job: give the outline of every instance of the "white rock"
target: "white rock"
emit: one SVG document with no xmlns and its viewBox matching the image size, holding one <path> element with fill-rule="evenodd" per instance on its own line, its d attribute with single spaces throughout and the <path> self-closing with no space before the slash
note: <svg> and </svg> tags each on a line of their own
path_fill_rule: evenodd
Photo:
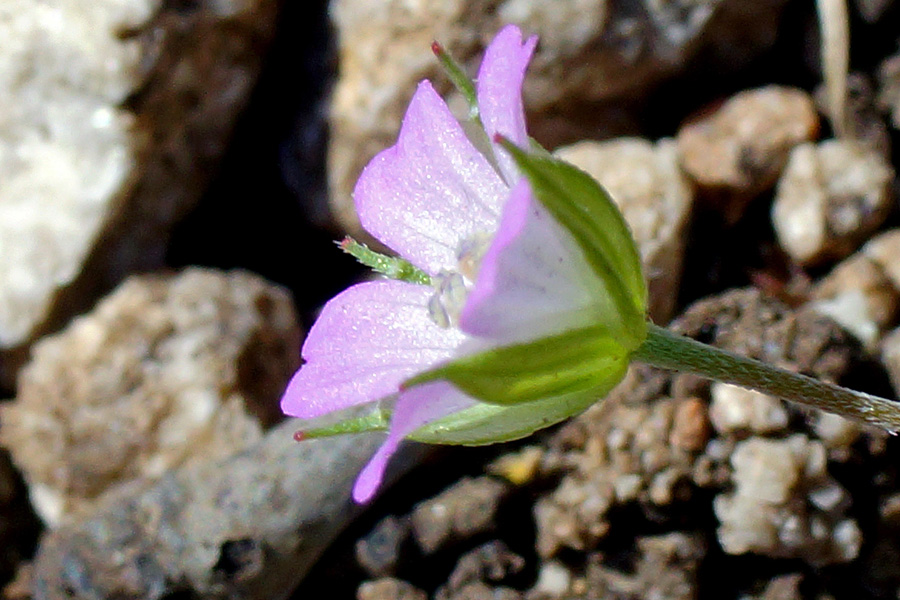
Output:
<svg viewBox="0 0 900 600">
<path fill-rule="evenodd" d="M 714 428 L 720 433 L 730 433 L 738 431 L 748 431 L 754 433 L 771 433 L 784 429 L 788 422 L 788 413 L 781 401 L 761 393 L 725 383 L 717 382 L 712 384 L 710 392 L 712 400 L 709 415 Z"/>
<path fill-rule="evenodd" d="M 773 223 L 780 245 L 794 260 L 803 265 L 811 265 L 830 258 L 842 258 L 850 254 L 864 238 L 884 221 L 892 205 L 891 183 L 894 174 L 891 166 L 878 151 L 848 140 L 829 140 L 818 144 L 801 144 L 793 149 L 778 185 L 772 212 Z"/>
</svg>

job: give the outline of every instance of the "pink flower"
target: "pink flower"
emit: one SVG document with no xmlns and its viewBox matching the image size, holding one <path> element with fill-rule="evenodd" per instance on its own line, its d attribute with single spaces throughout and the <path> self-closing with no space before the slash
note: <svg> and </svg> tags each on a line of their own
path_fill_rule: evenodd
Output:
<svg viewBox="0 0 900 600">
<path fill-rule="evenodd" d="M 396 145 L 377 155 L 363 171 L 354 194 L 363 227 L 426 274 L 432 285 L 392 280 L 356 284 L 327 303 L 303 346 L 306 363 L 291 381 L 281 404 L 285 414 L 309 419 L 360 405 L 393 406 L 387 439 L 358 477 L 352 496 L 361 503 L 370 499 L 380 485 L 387 462 L 404 438 L 437 443 L 480 444 L 516 439 L 575 415 L 606 394 L 623 377 L 630 355 L 646 337 L 646 290 L 637 253 L 626 224 L 607 194 L 585 173 L 540 153 L 528 154 L 517 148 L 529 147 L 520 92 L 525 70 L 537 41 L 533 37 L 523 41 L 518 27 L 504 27 L 487 49 L 478 77 L 477 100 L 486 156 L 476 148 L 428 82 L 420 84 L 407 110 Z M 372 426 L 371 422 L 344 421 L 335 431 L 358 431 Z M 376 425 L 381 428 L 380 411 L 374 411 Z M 503 146 L 490 142 L 503 136 Z"/>
<path fill-rule="evenodd" d="M 498 229 L 502 208 L 519 176 L 512 159 L 494 144 L 491 157 L 478 151 L 428 80 L 418 85 L 404 118 L 396 145 L 379 153 L 362 172 L 353 194 L 363 228 L 433 278 L 435 288 L 390 279 L 354 285 L 328 302 L 306 338 L 302 353 L 306 362 L 289 384 L 282 401 L 283 412 L 293 417 L 312 418 L 356 406 L 384 400 L 395 400 L 388 438 L 359 476 L 352 494 L 359 503 L 370 499 L 380 484 L 388 460 L 404 437 L 424 425 L 478 403 L 447 382 L 436 381 L 401 390 L 403 381 L 453 357 L 470 337 L 458 328 L 460 311 L 475 274 L 471 270 Z M 510 25 L 500 31 L 487 49 L 477 79 L 478 107 L 488 140 L 500 134 L 518 144 L 527 145 L 521 90 L 524 74 L 537 42 L 536 36 L 523 41 L 519 28 Z"/>
</svg>

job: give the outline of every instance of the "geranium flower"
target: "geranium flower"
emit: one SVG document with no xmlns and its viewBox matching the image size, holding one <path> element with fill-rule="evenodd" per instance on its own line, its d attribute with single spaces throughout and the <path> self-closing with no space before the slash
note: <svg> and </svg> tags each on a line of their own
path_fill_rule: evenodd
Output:
<svg viewBox="0 0 900 600">
<path fill-rule="evenodd" d="M 479 151 L 428 81 L 419 84 L 403 120 L 397 143 L 376 156 L 362 172 L 353 195 L 364 229 L 429 276 L 432 286 L 391 279 L 356 284 L 327 303 L 303 344 L 304 365 L 292 379 L 281 403 L 285 414 L 307 419 L 362 405 L 392 406 L 387 439 L 358 477 L 352 496 L 361 503 L 369 500 L 379 486 L 388 460 L 404 437 L 437 443 L 489 443 L 524 436 L 584 410 L 622 378 L 630 353 L 642 340 L 646 294 L 634 245 L 620 216 L 606 196 L 614 222 L 609 231 L 593 222 L 597 208 L 576 200 L 569 208 L 544 198 L 541 175 L 552 171 L 551 186 L 592 186 L 593 198 L 603 191 L 584 174 L 550 159 L 530 158 L 513 148 L 528 146 L 521 95 L 523 76 L 536 44 L 535 36 L 524 40 L 517 26 L 503 28 L 487 48 L 477 79 L 477 103 L 487 154 Z M 616 246 L 623 231 L 627 243 L 612 254 L 626 256 L 629 276 L 639 282 L 635 291 L 623 287 L 618 267 L 586 255 L 598 244 Z M 623 306 L 638 317 L 620 319 Z"/>
</svg>

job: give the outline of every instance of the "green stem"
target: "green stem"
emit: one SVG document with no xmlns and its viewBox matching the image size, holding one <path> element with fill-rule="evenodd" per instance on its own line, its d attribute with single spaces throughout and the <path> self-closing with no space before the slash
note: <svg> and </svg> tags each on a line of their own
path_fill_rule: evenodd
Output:
<svg viewBox="0 0 900 600">
<path fill-rule="evenodd" d="M 659 368 L 681 371 L 759 391 L 775 397 L 807 405 L 880 427 L 892 433 L 900 432 L 900 403 L 844 388 L 803 375 L 790 372 L 756 360 L 739 356 L 673 333 L 656 325 L 648 324 L 648 337 L 634 354 L 633 359 Z"/>
</svg>

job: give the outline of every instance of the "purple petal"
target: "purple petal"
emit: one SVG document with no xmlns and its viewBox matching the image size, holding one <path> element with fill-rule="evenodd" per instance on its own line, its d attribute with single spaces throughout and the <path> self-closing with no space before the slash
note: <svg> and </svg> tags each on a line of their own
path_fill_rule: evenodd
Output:
<svg viewBox="0 0 900 600">
<path fill-rule="evenodd" d="M 459 241 L 479 231 L 493 232 L 508 190 L 488 161 L 471 143 L 443 100 L 425 80 L 418 87 L 406 112 L 396 145 L 381 152 L 364 169 L 353 192 L 356 206 L 363 228 L 417 266 L 432 274 L 456 265 Z"/>
<path fill-rule="evenodd" d="M 459 330 L 439 328 L 428 316 L 427 303 L 433 292 L 431 287 L 390 280 L 363 283 L 349 288 L 328 302 L 306 338 L 302 352 L 306 362 L 293 377 L 282 399 L 282 409 L 287 415 L 303 418 L 311 418 L 396 394 L 404 380 L 451 355 L 465 337 Z"/>
<path fill-rule="evenodd" d="M 523 42 L 521 29 L 514 25 L 508 25 L 499 31 L 486 50 L 477 78 L 477 95 L 480 115 L 489 139 L 493 140 L 496 134 L 501 134 L 520 147 L 527 147 L 529 142 L 526 130 L 522 94 L 522 87 L 526 69 L 530 61 L 537 43 L 537 36 L 532 36 Z M 518 172 L 510 156 L 498 148 L 497 157 L 500 168 L 510 187 L 518 180 Z"/>
<path fill-rule="evenodd" d="M 401 441 L 409 434 L 430 422 L 472 406 L 476 401 L 467 396 L 448 383 L 440 380 L 411 388 L 401 393 L 395 406 L 388 437 L 359 475 L 353 488 L 353 499 L 360 504 L 369 501 L 380 486 L 389 459 L 396 451 Z"/>
<path fill-rule="evenodd" d="M 604 294 L 598 294 L 598 278 L 591 270 L 571 235 L 555 221 L 542 205 L 534 199 L 527 181 L 523 180 L 513 189 L 503 213 L 498 231 L 483 259 L 474 287 L 470 293 L 460 319 L 460 328 L 470 335 L 491 340 L 498 345 L 526 342 L 572 328 L 596 323 L 603 308 Z"/>
</svg>

